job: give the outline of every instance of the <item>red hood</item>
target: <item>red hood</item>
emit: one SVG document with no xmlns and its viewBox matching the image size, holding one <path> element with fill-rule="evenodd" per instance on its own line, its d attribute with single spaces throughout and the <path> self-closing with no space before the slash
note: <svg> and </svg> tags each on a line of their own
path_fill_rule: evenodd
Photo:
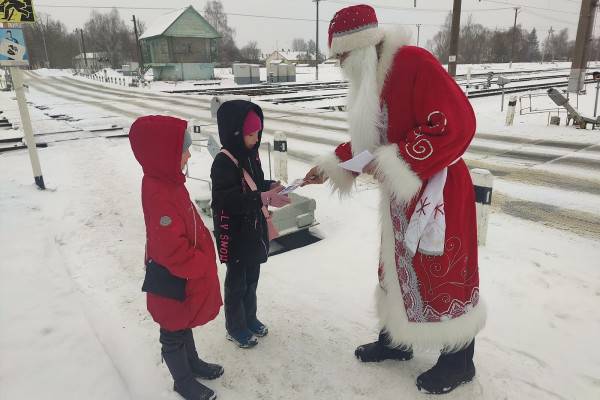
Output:
<svg viewBox="0 0 600 400">
<path fill-rule="evenodd" d="M 184 135 L 188 122 L 174 117 L 154 115 L 137 118 L 131 127 L 129 135 L 130 142 L 134 155 L 144 170 L 144 175 L 172 183 L 179 184 L 185 182 L 185 177 L 181 170 L 181 163 Z"/>
</svg>

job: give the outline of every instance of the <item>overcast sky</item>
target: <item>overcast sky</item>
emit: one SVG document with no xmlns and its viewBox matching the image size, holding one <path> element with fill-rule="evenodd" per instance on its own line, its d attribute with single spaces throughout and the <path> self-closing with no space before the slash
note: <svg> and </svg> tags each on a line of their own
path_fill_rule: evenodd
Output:
<svg viewBox="0 0 600 400">
<path fill-rule="evenodd" d="M 221 0 L 227 14 L 247 14 L 243 15 L 229 15 L 229 23 L 236 31 L 236 42 L 240 48 L 250 41 L 256 41 L 263 52 L 269 52 L 277 48 L 289 48 L 293 38 L 299 37 L 307 39 L 316 38 L 316 10 L 314 0 Z M 512 26 L 514 18 L 514 6 L 522 6 L 517 22 L 527 29 L 535 27 L 541 40 L 547 36 L 550 26 L 555 30 L 569 28 L 570 38 L 575 39 L 581 0 L 462 0 L 462 18 L 463 23 L 471 14 L 474 21 L 490 28 L 506 28 Z M 365 3 L 375 7 L 381 24 L 387 27 L 400 23 L 413 31 L 413 39 L 416 43 L 417 33 L 416 24 L 422 24 L 420 42 L 422 46 L 433 37 L 443 23 L 448 11 L 452 9 L 453 0 L 417 0 L 417 9 L 414 8 L 414 0 L 375 0 Z M 70 30 L 81 27 L 88 17 L 93 7 L 117 7 L 180 8 L 192 5 L 201 13 L 207 2 L 203 0 L 128 0 L 124 1 L 110 0 L 38 0 L 33 2 L 38 13 L 46 13 L 64 22 Z M 345 0 L 320 0 L 320 47 L 326 49 L 328 22 L 337 10 L 351 4 L 360 4 Z M 170 10 L 151 9 L 131 9 L 119 8 L 121 15 L 128 21 L 134 14 L 148 25 Z M 248 15 L 258 15 L 281 18 L 259 18 Z M 59 6 L 77 6 L 83 8 L 72 8 Z M 103 8 L 98 11 L 109 11 Z"/>
</svg>

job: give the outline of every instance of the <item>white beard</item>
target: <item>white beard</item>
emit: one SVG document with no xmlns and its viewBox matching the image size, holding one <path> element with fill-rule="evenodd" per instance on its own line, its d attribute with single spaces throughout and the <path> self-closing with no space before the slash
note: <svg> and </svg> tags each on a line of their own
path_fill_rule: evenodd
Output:
<svg viewBox="0 0 600 400">
<path fill-rule="evenodd" d="M 380 97 L 378 90 L 377 76 L 378 58 L 375 45 L 353 50 L 342 65 L 342 72 L 350 82 L 350 88 L 347 105 L 348 111 L 349 131 L 351 139 L 353 155 L 357 155 L 366 149 L 372 152 L 381 144 L 381 120 Z"/>
</svg>

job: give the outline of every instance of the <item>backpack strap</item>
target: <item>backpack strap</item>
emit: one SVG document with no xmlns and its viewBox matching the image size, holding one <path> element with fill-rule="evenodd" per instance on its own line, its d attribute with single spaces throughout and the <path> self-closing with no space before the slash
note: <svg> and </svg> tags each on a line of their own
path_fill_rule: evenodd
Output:
<svg viewBox="0 0 600 400">
<path fill-rule="evenodd" d="M 254 181 L 248 172 L 242 167 L 242 170 L 244 175 L 244 179 L 247 184 L 252 191 L 258 191 L 257 187 Z M 269 225 L 269 230 L 274 229 L 272 223 L 271 216 L 266 206 L 264 204 L 261 208 L 263 214 Z M 222 149 L 221 152 L 230 158 L 235 165 L 239 167 L 239 163 L 237 159 L 226 149 Z M 270 236 L 277 237 L 279 233 L 275 234 L 270 232 Z"/>
</svg>

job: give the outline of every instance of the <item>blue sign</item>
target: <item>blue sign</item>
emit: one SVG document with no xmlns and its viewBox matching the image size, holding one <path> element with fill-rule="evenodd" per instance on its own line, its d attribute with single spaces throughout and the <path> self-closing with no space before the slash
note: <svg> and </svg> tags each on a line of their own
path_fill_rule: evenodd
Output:
<svg viewBox="0 0 600 400">
<path fill-rule="evenodd" d="M 0 31 L 0 66 L 25 66 L 29 65 L 29 58 L 22 29 L 16 28 L 7 29 L 3 28 Z"/>
</svg>

